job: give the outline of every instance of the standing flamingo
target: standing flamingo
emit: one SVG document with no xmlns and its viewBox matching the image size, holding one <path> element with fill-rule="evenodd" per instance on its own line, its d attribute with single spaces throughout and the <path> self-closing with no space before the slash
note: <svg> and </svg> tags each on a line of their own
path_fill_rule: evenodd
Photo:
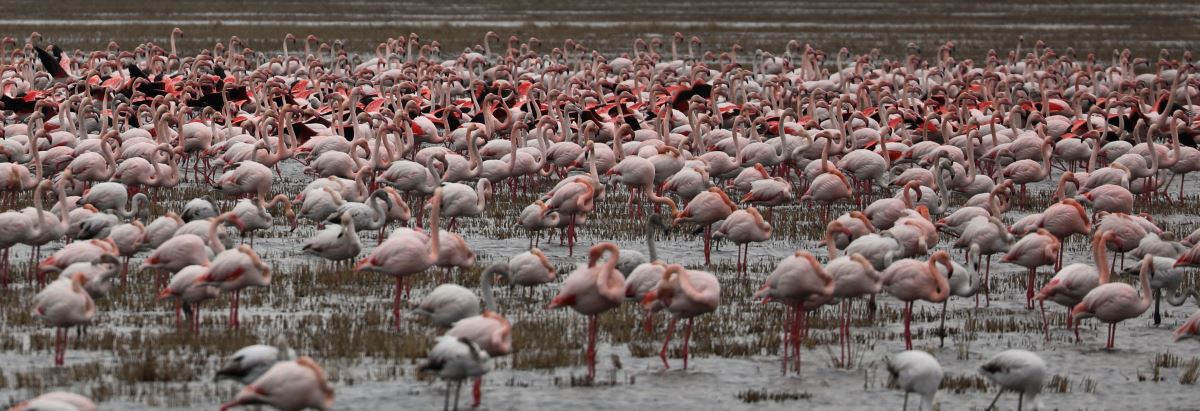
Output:
<svg viewBox="0 0 1200 411">
<path fill-rule="evenodd" d="M 913 259 L 906 259 L 895 262 L 882 273 L 882 287 L 888 293 L 905 302 L 904 324 L 905 350 L 912 350 L 910 325 L 911 321 L 913 302 L 917 300 L 924 300 L 937 303 L 941 302 L 949 297 L 949 285 L 947 280 L 939 271 L 937 265 L 942 264 L 950 275 L 954 275 L 949 255 L 946 251 L 937 251 L 925 262 Z"/>
<path fill-rule="evenodd" d="M 240 290 L 249 287 L 269 287 L 272 277 L 271 269 L 263 262 L 255 250 L 245 244 L 237 248 L 223 251 L 214 258 L 209 266 L 207 273 L 200 277 L 197 281 L 214 285 L 223 291 L 231 292 L 232 296 L 228 326 L 236 328 L 240 325 L 239 314 Z"/>
<path fill-rule="evenodd" d="M 1044 229 L 1040 229 L 1036 232 L 1027 235 L 1012 245 L 1006 254 L 1001 258 L 1001 262 L 1008 262 L 1027 268 L 1028 274 L 1026 299 L 1027 299 L 1026 309 L 1033 309 L 1034 290 L 1036 283 L 1036 269 L 1041 266 L 1054 264 L 1059 254 L 1061 247 L 1058 237 Z"/>
<path fill-rule="evenodd" d="M 738 247 L 737 272 L 740 276 L 746 276 L 748 271 L 749 249 L 750 243 L 768 241 L 772 236 L 772 227 L 770 223 L 764 220 L 762 216 L 754 206 L 748 208 L 736 210 L 727 217 L 713 235 L 714 238 L 720 239 L 725 238 L 731 241 Z"/>
<path fill-rule="evenodd" d="M 588 316 L 588 328 L 589 334 L 586 354 L 588 367 L 587 378 L 592 379 L 595 374 L 595 366 L 597 327 L 596 315 L 617 307 L 621 304 L 625 295 L 624 278 L 615 267 L 620 255 L 618 245 L 608 242 L 603 242 L 592 247 L 589 252 L 588 264 L 580 266 L 567 277 L 561 287 L 558 295 L 553 298 L 547 309 L 569 307 L 582 314 Z M 607 253 L 607 259 L 602 265 L 598 265 L 598 260 Z"/>
<path fill-rule="evenodd" d="M 688 360 L 688 348 L 694 318 L 700 315 L 715 311 L 720 302 L 720 284 L 715 275 L 704 271 L 686 270 L 681 265 L 673 264 L 666 268 L 657 287 L 645 296 L 642 304 L 646 305 L 657 300 L 660 306 L 671 312 L 672 318 L 667 330 L 667 336 L 659 355 L 663 362 L 665 368 L 669 368 L 667 357 L 667 350 L 678 319 L 686 319 L 687 323 L 684 330 L 683 357 L 683 369 L 687 370 Z"/>
<path fill-rule="evenodd" d="M 850 328 L 852 321 L 852 299 L 868 295 L 873 296 L 879 292 L 881 278 L 871 262 L 860 254 L 853 254 L 839 257 L 834 234 L 843 233 L 849 235 L 850 230 L 837 220 L 830 222 L 826 229 L 825 240 L 829 255 L 829 260 L 825 267 L 826 271 L 834 278 L 834 288 L 832 295 L 837 298 L 841 299 L 841 310 L 839 324 L 839 337 L 841 352 L 839 363 L 846 368 L 853 362 L 852 349 L 853 340 L 850 335 Z"/>
<path fill-rule="evenodd" d="M 753 297 L 765 302 L 778 301 L 787 307 L 787 319 L 785 323 L 786 334 L 782 359 L 784 372 L 786 373 L 789 355 L 794 355 L 794 367 L 798 373 L 800 369 L 800 347 L 801 328 L 806 328 L 807 311 L 822 306 L 831 299 L 835 281 L 808 251 L 798 250 L 793 254 L 780 261 L 776 267 Z"/>
<path fill-rule="evenodd" d="M 482 313 L 462 319 L 454 323 L 453 327 L 447 331 L 445 335 L 471 340 L 491 358 L 509 355 L 512 350 L 512 328 L 507 318 L 498 313 L 496 304 L 491 285 L 491 277 L 498 274 L 508 276 L 508 263 L 499 262 L 491 265 L 481 273 L 482 289 L 482 295 L 485 309 Z M 476 407 L 480 405 L 481 399 L 482 376 L 476 376 L 472 391 L 473 401 L 472 405 Z"/>
<path fill-rule="evenodd" d="M 1143 259 L 1139 276 L 1141 297 L 1137 296 L 1139 290 L 1125 283 L 1111 283 L 1104 281 L 1098 286 L 1090 291 L 1072 310 L 1076 325 L 1084 318 L 1094 317 L 1105 323 L 1109 323 L 1109 328 L 1106 349 L 1113 349 L 1115 342 L 1116 324 L 1127 319 L 1135 318 L 1148 310 L 1153 298 L 1149 284 L 1148 277 L 1154 269 L 1153 257 Z"/>
<path fill-rule="evenodd" d="M 725 219 L 737 209 L 736 205 L 722 189 L 713 186 L 707 191 L 698 195 L 679 212 L 674 219 L 671 225 L 677 225 L 681 222 L 692 222 L 705 228 L 704 243 L 705 266 L 710 264 L 712 232 L 711 224 Z"/>
<path fill-rule="evenodd" d="M 34 307 L 32 315 L 51 325 L 56 327 L 55 366 L 60 366 L 64 364 L 68 338 L 67 328 L 75 326 L 90 324 L 96 313 L 96 307 L 93 300 L 85 290 L 84 286 L 87 282 L 87 276 L 81 272 L 70 278 L 61 278 L 53 282 L 35 296 L 33 300 Z"/>
<path fill-rule="evenodd" d="M 405 278 L 424 271 L 435 264 L 438 260 L 440 247 L 439 233 L 439 219 L 442 197 L 442 192 L 439 186 L 430 200 L 431 210 L 430 231 L 433 235 L 423 235 L 415 232 L 399 235 L 394 234 L 373 250 L 370 254 L 355 265 L 354 272 L 374 271 L 395 277 L 395 292 L 393 310 L 396 331 L 400 329 L 401 319 L 401 301 Z"/>
</svg>

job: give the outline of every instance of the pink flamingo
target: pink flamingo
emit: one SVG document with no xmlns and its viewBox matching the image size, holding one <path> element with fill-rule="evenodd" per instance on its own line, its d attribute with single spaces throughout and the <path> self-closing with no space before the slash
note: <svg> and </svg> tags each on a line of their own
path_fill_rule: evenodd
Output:
<svg viewBox="0 0 1200 411">
<path fill-rule="evenodd" d="M 170 299 L 175 300 L 176 327 L 183 325 L 180 316 L 181 308 L 186 306 L 191 308 L 190 315 L 191 327 L 192 331 L 198 331 L 200 322 L 200 312 L 199 303 L 220 296 L 220 290 L 210 283 L 197 281 L 208 273 L 208 267 L 204 265 L 190 265 L 176 272 L 170 279 L 167 285 L 159 294 L 158 300 Z"/>
<path fill-rule="evenodd" d="M 240 326 L 239 313 L 240 290 L 249 287 L 264 287 L 269 286 L 272 276 L 270 267 L 263 263 L 257 253 L 247 245 L 242 245 L 237 248 L 223 251 L 214 258 L 208 268 L 208 272 L 197 279 L 198 282 L 215 285 L 223 291 L 232 293 L 229 320 L 228 325 L 233 328 Z"/>
<path fill-rule="evenodd" d="M 292 361 L 282 361 L 276 363 L 260 377 L 242 389 L 233 400 L 222 405 L 220 410 L 225 411 L 234 407 L 246 405 L 266 405 L 285 410 L 297 410 L 313 408 L 323 411 L 332 409 L 335 398 L 335 393 L 322 368 L 309 357 L 304 356 Z"/>
<path fill-rule="evenodd" d="M 1027 293 L 1027 304 L 1026 309 L 1033 309 L 1034 290 L 1036 282 L 1036 269 L 1041 266 L 1054 264 L 1061 249 L 1061 244 L 1058 238 L 1045 229 L 1040 229 L 1036 232 L 1027 235 L 1012 245 L 1006 254 L 1001 258 L 1001 262 L 1007 262 L 1024 267 L 1028 270 Z"/>
<path fill-rule="evenodd" d="M 374 271 L 395 277 L 395 292 L 393 310 L 396 331 L 400 329 L 401 298 L 403 291 L 405 278 L 424 271 L 435 264 L 438 260 L 440 249 L 439 220 L 442 198 L 442 190 L 439 186 L 430 200 L 431 210 L 430 232 L 435 235 L 422 235 L 416 232 L 398 235 L 394 233 L 388 239 L 378 246 L 365 258 L 356 263 L 354 272 Z"/>
<path fill-rule="evenodd" d="M 688 348 L 694 317 L 715 311 L 720 302 L 720 285 L 716 276 L 705 271 L 685 270 L 681 265 L 671 264 L 665 270 L 656 288 L 647 294 L 643 300 L 643 305 L 649 306 L 652 302 L 657 301 L 659 307 L 665 308 L 673 315 L 667 329 L 667 336 L 659 355 L 663 362 L 665 368 L 670 368 L 667 359 L 667 350 L 678 319 L 686 319 L 687 323 L 684 330 L 683 355 L 683 370 L 688 368 Z"/>
<path fill-rule="evenodd" d="M 793 255 L 787 257 L 778 263 L 776 267 L 753 297 L 764 302 L 778 301 L 786 306 L 788 311 L 785 326 L 788 336 L 784 338 L 783 370 L 786 374 L 789 354 L 794 354 L 794 367 L 798 373 L 800 369 L 800 347 L 801 327 L 807 329 L 807 312 L 823 305 L 831 299 L 834 288 L 834 278 L 825 270 L 811 253 L 798 249 Z"/>
<path fill-rule="evenodd" d="M 1138 290 L 1125 283 L 1104 283 L 1091 290 L 1072 310 L 1075 320 L 1076 326 L 1082 319 L 1094 317 L 1105 323 L 1110 323 L 1106 348 L 1111 350 L 1114 346 L 1116 327 L 1118 322 L 1137 317 L 1148 310 L 1153 300 L 1152 292 L 1149 285 L 1148 278 L 1154 267 L 1152 258 L 1143 258 L 1139 276 L 1141 296 L 1138 296 Z"/>
<path fill-rule="evenodd" d="M 1085 209 L 1078 201 L 1068 198 L 1050 206 L 1044 211 L 1039 225 L 1057 238 L 1060 242 L 1064 242 L 1070 237 L 1076 234 L 1089 235 L 1091 224 Z M 1060 246 L 1059 252 L 1055 259 L 1055 270 L 1061 269 L 1063 250 Z"/>
<path fill-rule="evenodd" d="M 739 275 L 745 276 L 748 270 L 749 246 L 751 242 L 764 242 L 770 239 L 772 235 L 772 227 L 770 223 L 766 222 L 755 207 L 749 207 L 744 209 L 740 209 L 731 213 L 713 235 L 716 239 L 725 238 L 733 242 L 738 248 L 737 271 Z"/>
<path fill-rule="evenodd" d="M 1079 304 L 1086 295 L 1100 284 L 1107 283 L 1111 275 L 1109 263 L 1106 254 L 1106 244 L 1115 237 L 1115 233 L 1098 231 L 1093 237 L 1091 245 L 1094 261 L 1094 265 L 1079 263 L 1068 265 L 1059 270 L 1053 278 L 1038 292 L 1037 296 L 1042 314 L 1043 325 L 1046 341 L 1050 338 L 1047 320 L 1045 314 L 1044 301 L 1048 299 L 1052 301 L 1068 307 L 1066 326 L 1074 328 L 1077 342 L 1080 340 L 1077 327 L 1072 320 L 1072 308 Z"/>
<path fill-rule="evenodd" d="M 846 256 L 838 256 L 837 242 L 834 238 L 835 234 L 840 233 L 850 234 L 850 230 L 837 219 L 828 224 L 825 235 L 825 244 L 828 248 L 829 260 L 825 267 L 826 271 L 834 278 L 833 296 L 841 299 L 841 310 L 839 324 L 839 338 L 841 351 L 840 364 L 844 367 L 849 367 L 853 360 L 851 347 L 852 341 L 850 334 L 850 329 L 852 321 L 852 299 L 869 295 L 873 296 L 879 292 L 881 285 L 881 277 L 869 260 L 857 253 Z"/>
<path fill-rule="evenodd" d="M 1173 332 L 1174 340 L 1178 341 L 1185 338 L 1200 339 L 1200 310 L 1199 310 L 1191 316 L 1179 327 Z"/>
<path fill-rule="evenodd" d="M 482 291 L 485 309 L 481 314 L 458 320 L 445 335 L 470 340 L 487 353 L 489 357 L 494 358 L 510 354 L 512 350 L 512 328 L 510 322 L 502 315 L 496 311 L 496 305 L 491 286 L 491 276 L 498 274 L 507 275 L 511 274 L 502 274 L 508 271 L 508 263 L 499 262 L 489 266 L 481 275 L 483 279 Z M 473 406 L 479 406 L 481 399 L 482 376 L 476 376 L 473 388 Z"/>
<path fill-rule="evenodd" d="M 1003 170 L 1003 176 L 1007 179 L 1012 180 L 1015 184 L 1020 186 L 1020 195 L 1023 202 L 1028 205 L 1028 196 L 1026 190 L 1026 184 L 1038 182 L 1044 180 L 1049 176 L 1051 168 L 1050 162 L 1052 157 L 1054 144 L 1052 138 L 1047 137 L 1042 144 L 1042 163 L 1040 164 L 1036 161 L 1028 159 L 1019 160 L 1006 166 Z"/>
<path fill-rule="evenodd" d="M 591 212 L 594 207 L 595 190 L 593 182 L 589 179 L 583 178 L 575 181 L 555 191 L 554 195 L 546 204 L 541 213 L 543 217 L 552 212 L 558 212 L 560 216 L 565 215 L 569 216 L 566 236 L 569 248 L 569 255 L 573 255 L 573 249 L 576 239 L 576 225 L 579 218 Z"/>
<path fill-rule="evenodd" d="M 69 278 L 61 278 L 53 282 L 35 296 L 33 301 L 34 305 L 33 315 L 56 328 L 55 365 L 60 367 L 64 364 L 69 334 L 67 328 L 91 323 L 96 313 L 96 306 L 89 294 L 85 291 L 84 286 L 87 282 L 87 276 L 81 272 Z"/>
<path fill-rule="evenodd" d="M 569 307 L 588 317 L 588 330 L 589 334 L 586 353 L 587 363 L 587 379 L 593 379 L 595 374 L 595 366 L 597 327 L 596 315 L 620 306 L 625 296 L 624 278 L 616 268 L 616 264 L 619 257 L 619 248 L 615 243 L 603 242 L 592 247 L 589 252 L 588 264 L 580 266 L 569 275 L 560 288 L 559 294 L 552 299 L 547 309 Z M 607 259 L 603 265 L 598 265 L 598 260 L 607 253 Z"/>
<path fill-rule="evenodd" d="M 705 265 L 710 265 L 712 231 L 710 226 L 714 223 L 725 219 L 737 210 L 737 206 L 724 191 L 716 187 L 711 187 L 705 192 L 698 195 L 679 212 L 673 220 L 672 225 L 677 225 L 681 222 L 692 222 L 705 228 L 704 243 Z"/>
<path fill-rule="evenodd" d="M 918 300 L 923 300 L 938 303 L 948 299 L 950 289 L 947 279 L 941 275 L 937 266 L 940 262 L 949 275 L 953 275 L 953 268 L 949 255 L 946 251 L 937 251 L 925 262 L 913 259 L 906 259 L 895 262 L 882 273 L 882 287 L 888 293 L 905 302 L 904 333 L 906 350 L 912 350 L 911 332 L 910 328 L 913 303 Z"/>
</svg>

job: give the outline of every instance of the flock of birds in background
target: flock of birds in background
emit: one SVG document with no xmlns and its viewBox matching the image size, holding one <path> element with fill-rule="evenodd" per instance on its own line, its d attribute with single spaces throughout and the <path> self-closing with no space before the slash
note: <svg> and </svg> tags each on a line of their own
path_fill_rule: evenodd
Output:
<svg viewBox="0 0 1200 411">
<path fill-rule="evenodd" d="M 456 220 L 480 217 L 495 192 L 524 190 L 539 180 L 555 184 L 514 221 L 529 231 L 530 250 L 486 267 L 481 299 L 470 289 L 447 282 L 423 297 L 414 310 L 445 331 L 419 368 L 448 380 L 444 407 L 457 408 L 462 382 L 474 379 L 474 405 L 492 359 L 512 352 L 511 323 L 497 310 L 490 284 L 501 279 L 527 288 L 556 281 L 555 267 L 534 243 L 556 233 L 573 255 L 577 231 L 597 207 L 623 207 L 645 221 L 649 256 L 601 241 L 563 282 L 546 309 L 570 308 L 588 318 L 587 378 L 594 378 L 598 316 L 627 302 L 671 314 L 661 354 L 664 368 L 675 324 L 683 320 L 682 365 L 686 370 L 692 322 L 719 307 L 721 288 L 716 275 L 656 258 L 654 234 L 684 222 L 703 227 L 706 267 L 714 237 L 738 245 L 738 275 L 747 275 L 751 244 L 772 238 L 771 208 L 800 204 L 821 206 L 827 262 L 802 249 L 780 261 L 751 298 L 788 307 L 781 368 L 798 372 L 808 312 L 837 303 L 842 311 L 841 361 L 852 361 L 850 303 L 886 294 L 905 303 L 905 351 L 890 357 L 886 366 L 903 392 L 920 394 L 922 409 L 931 409 L 944 372 L 935 357 L 913 348 L 908 324 L 916 301 L 943 304 L 954 295 L 988 305 L 991 257 L 1029 269 L 1026 308 L 1045 310 L 1045 300 L 1063 305 L 1078 342 L 1078 322 L 1091 317 L 1110 325 L 1106 347 L 1113 348 L 1117 323 L 1143 315 L 1159 295 L 1178 306 L 1196 293 L 1182 288 L 1183 267 L 1200 262 L 1199 230 L 1180 240 L 1133 207 L 1184 202 L 1183 180 L 1200 166 L 1194 135 L 1200 131 L 1200 107 L 1193 104 L 1200 86 L 1191 54 L 1175 60 L 1166 50 L 1154 61 L 1115 51 L 1110 59 L 1036 45 L 959 61 L 950 42 L 925 61 L 913 50 L 898 60 L 840 50 L 834 56 L 793 41 L 782 53 L 700 52 L 700 40 L 675 33 L 666 52 L 662 40 L 637 41 L 631 53 L 607 57 L 572 41 L 547 49 L 536 39 L 510 38 L 505 48 L 493 32 L 476 48 L 451 55 L 414 35 L 387 40 L 365 61 L 309 35 L 302 54 L 287 49 L 297 39 L 289 34 L 279 55 L 249 50 L 236 38 L 190 57 L 177 54 L 174 30 L 169 51 L 150 42 L 129 50 L 112 43 L 106 50 L 66 52 L 32 34 L 22 46 L 9 37 L 0 46 L 0 83 L 4 138 L 0 142 L 0 187 L 6 209 L 32 197 L 32 207 L 0 213 L 3 287 L 22 276 L 8 265 L 10 246 L 30 246 L 36 262 L 42 246 L 61 241 L 62 247 L 36 264 L 26 279 L 39 287 L 32 313 L 57 331 L 55 364 L 63 365 L 69 328 L 94 324 L 96 304 L 134 263 L 160 272 L 161 299 L 176 301 L 176 321 L 198 329 L 200 303 L 229 293 L 229 327 L 237 327 L 239 292 L 270 285 L 273 272 L 252 247 L 254 232 L 272 227 L 278 218 L 324 227 L 302 245 L 305 252 L 395 278 L 394 320 L 398 329 L 409 277 L 441 268 L 474 266 L 473 248 L 455 229 Z M 221 409 L 261 403 L 287 410 L 332 408 L 335 392 L 317 361 L 272 345 L 254 345 L 234 354 L 219 374 L 247 385 Z M 1047 378 L 1046 364 L 1035 353 L 1010 349 L 982 364 L 978 370 L 1003 390 L 1019 394 L 1018 408 L 1034 406 Z M 224 213 L 205 197 L 151 221 L 141 220 L 154 196 L 188 182 L 240 200 Z M 1061 170 L 1050 207 L 1007 225 L 1005 211 L 1030 200 L 1026 185 L 1052 180 L 1053 170 Z M 18 410 L 95 410 L 88 398 L 58 391 L 18 404 Z M 272 195 L 272 182 L 284 161 L 298 161 L 312 180 L 302 192 Z M 1091 244 L 1094 262 L 1062 265 L 1063 243 L 1076 236 Z M 1138 288 L 1110 279 L 1127 252 L 1141 260 L 1123 271 L 1140 276 Z M 1200 335 L 1199 312 L 1174 331 L 1176 340 Z M 359 233 L 378 230 L 380 244 L 365 248 Z M 251 240 L 234 248 L 225 227 Z M 627 204 L 605 199 L 623 188 L 629 191 Z M 830 219 L 833 204 L 855 210 Z M 1036 275 L 1046 265 L 1056 272 L 1048 282 Z M 960 263 L 949 252 L 965 251 Z"/>
</svg>

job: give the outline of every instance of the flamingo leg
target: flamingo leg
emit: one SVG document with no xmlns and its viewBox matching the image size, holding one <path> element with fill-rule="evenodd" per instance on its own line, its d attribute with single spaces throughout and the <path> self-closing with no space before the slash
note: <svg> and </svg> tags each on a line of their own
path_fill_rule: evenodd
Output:
<svg viewBox="0 0 1200 411">
<path fill-rule="evenodd" d="M 1040 300 L 1039 303 L 1045 336 L 1045 340 L 1048 341 L 1050 340 L 1050 335 L 1048 329 L 1048 321 L 1046 315 L 1045 316 L 1044 300 Z"/>
<path fill-rule="evenodd" d="M 948 298 L 942 302 L 943 304 L 940 315 L 939 336 L 939 347 L 944 347 L 944 340 L 946 335 L 945 322 L 945 316 L 947 308 L 948 302 Z"/>
<path fill-rule="evenodd" d="M 480 377 L 475 377 L 472 389 L 472 394 L 473 398 L 472 407 L 477 407 L 481 404 L 482 388 L 482 376 L 478 376 Z"/>
<path fill-rule="evenodd" d="M 905 330 L 904 329 L 905 347 L 906 350 L 912 350 L 911 332 L 910 331 L 912 311 L 913 302 L 905 302 L 904 324 Z"/>
<path fill-rule="evenodd" d="M 711 264 L 710 260 L 711 252 L 711 240 L 712 236 L 711 231 L 711 224 L 706 226 L 704 234 L 704 243 L 705 265 L 707 266 Z"/>
<path fill-rule="evenodd" d="M 404 277 L 400 276 L 397 276 L 395 282 L 395 294 L 393 308 L 393 313 L 395 324 L 395 328 L 398 332 L 401 327 L 401 297 L 404 286 Z"/>
<path fill-rule="evenodd" d="M 839 362 L 844 368 L 846 365 L 846 335 L 847 313 L 847 304 L 850 300 L 845 300 L 840 304 L 839 327 L 839 346 L 841 351 L 840 353 Z"/>
<path fill-rule="evenodd" d="M 1111 323 L 1113 324 L 1109 324 L 1109 330 L 1107 343 L 1106 348 L 1112 350 L 1114 346 L 1115 340 L 1116 323 Z"/>
<path fill-rule="evenodd" d="M 669 370 L 668 353 L 669 344 L 672 338 L 673 334 L 677 321 L 677 317 L 672 317 L 668 325 L 666 337 L 663 343 L 659 356 L 663 363 L 665 368 Z"/>
<path fill-rule="evenodd" d="M 595 348 L 597 333 L 597 319 L 595 314 L 589 316 L 589 322 L 588 326 L 589 330 L 588 343 L 586 354 L 586 358 L 588 370 L 587 375 L 589 380 L 594 379 L 595 373 Z"/>
<path fill-rule="evenodd" d="M 688 367 L 689 353 L 689 348 L 690 336 L 692 331 L 693 319 L 689 318 L 685 327 L 684 331 L 683 354 L 684 370 L 686 371 Z"/>
<path fill-rule="evenodd" d="M 1029 310 L 1033 309 L 1034 286 L 1036 281 L 1036 268 L 1030 268 L 1028 271 L 1028 276 L 1026 297 L 1027 299 L 1026 309 Z"/>
<path fill-rule="evenodd" d="M 988 255 L 986 259 L 986 266 L 984 283 L 985 297 L 985 306 L 990 306 L 990 271 L 991 255 Z"/>
</svg>

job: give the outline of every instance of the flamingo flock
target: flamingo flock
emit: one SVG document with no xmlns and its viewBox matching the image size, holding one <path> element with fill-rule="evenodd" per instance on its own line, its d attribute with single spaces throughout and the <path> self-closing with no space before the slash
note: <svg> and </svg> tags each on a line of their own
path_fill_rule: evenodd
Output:
<svg viewBox="0 0 1200 411">
<path fill-rule="evenodd" d="M 442 407 L 458 409 L 462 382 L 473 379 L 472 406 L 481 405 L 483 377 L 518 347 L 538 348 L 515 331 L 507 307 L 569 308 L 586 319 L 585 381 L 595 380 L 605 320 L 630 302 L 650 335 L 658 311 L 670 314 L 658 357 L 669 370 L 670 344 L 682 319 L 681 368 L 687 371 L 695 325 L 727 314 L 730 300 L 777 303 L 783 373 L 797 372 L 815 321 L 825 310 L 838 310 L 839 368 L 854 365 L 854 318 L 903 335 L 888 359 L 885 366 L 901 390 L 921 396 L 919 409 L 932 409 L 944 373 L 940 363 L 950 297 L 975 298 L 968 310 L 1039 310 L 1045 349 L 1060 349 L 1046 315 L 1045 300 L 1062 305 L 1076 344 L 1084 344 L 1079 325 L 1089 317 L 1108 325 L 1105 349 L 1140 346 L 1134 336 L 1117 341 L 1118 324 L 1140 318 L 1154 305 L 1153 323 L 1161 323 L 1160 300 L 1177 307 L 1198 296 L 1184 269 L 1200 264 L 1200 230 L 1186 234 L 1157 212 L 1197 202 L 1185 189 L 1187 175 L 1200 169 L 1200 80 L 1191 53 L 1143 58 L 1115 51 L 1110 59 L 1053 49 L 1041 41 L 976 60 L 956 55 L 952 41 L 939 46 L 936 56 L 835 53 L 790 43 L 784 53 L 696 50 L 676 32 L 667 51 L 640 39 L 629 53 L 605 56 L 571 39 L 558 48 L 512 37 L 504 48 L 490 31 L 478 47 L 453 55 L 413 34 L 387 40 L 367 59 L 308 35 L 303 53 L 251 51 L 236 37 L 190 56 L 175 48 L 176 28 L 168 50 L 153 43 L 71 54 L 34 33 L 14 52 L 0 56 L 2 135 L 0 147 L 0 274 L 5 292 L 35 294 L 28 312 L 56 331 L 54 365 L 66 364 L 70 328 L 106 326 L 97 302 L 131 281 L 152 281 L 174 305 L 177 327 L 201 333 L 201 304 L 229 296 L 228 328 L 240 327 L 242 295 L 282 291 L 287 268 L 253 241 L 277 234 L 296 241 L 294 249 L 359 276 L 386 275 L 391 283 L 391 328 L 400 332 L 406 311 L 428 319 L 432 348 L 416 370 L 448 381 Z M 287 410 L 333 408 L 334 384 L 316 360 L 281 346 L 254 345 L 232 355 L 217 376 L 245 385 L 221 409 L 261 404 Z M 1041 407 L 1048 366 L 1034 351 L 1001 351 L 976 370 L 1002 390 L 1018 393 L 1017 409 Z M 476 252 L 471 226 L 480 221 L 529 237 L 527 251 L 505 255 Z M 1023 270 L 1024 304 L 992 296 L 1007 281 L 992 271 L 992 256 Z M 69 393 L 50 393 L 17 405 L 13 409 L 96 409 L 91 401 Z M 633 240 L 645 236 L 647 255 L 598 234 L 619 224 L 603 216 L 614 213 L 635 224 Z M 935 333 L 912 332 L 918 301 L 941 304 L 941 324 Z M 773 258 L 750 245 L 786 241 L 791 232 L 812 233 L 783 258 Z M 656 237 L 699 236 L 697 249 L 657 253 Z M 295 162 L 307 184 L 299 192 L 280 192 L 283 165 Z M 492 289 L 495 280 L 525 287 L 528 294 L 499 305 Z M 573 261 L 579 243 L 589 243 L 586 261 L 560 279 L 556 261 Z M 1174 331 L 1176 341 L 1200 336 L 1200 311 Z M 727 239 L 738 248 L 733 270 L 720 267 L 719 245 Z M 482 266 L 480 295 L 452 279 Z M 411 299 L 414 282 L 440 276 L 438 288 Z M 1071 247 L 1089 250 L 1093 261 L 1066 264 Z M 893 322 L 880 307 L 898 302 L 904 307 Z M 304 239 L 293 233 L 300 226 L 320 230 Z M 172 194 L 201 190 L 176 205 Z M 28 269 L 9 261 L 28 252 Z"/>
</svg>

